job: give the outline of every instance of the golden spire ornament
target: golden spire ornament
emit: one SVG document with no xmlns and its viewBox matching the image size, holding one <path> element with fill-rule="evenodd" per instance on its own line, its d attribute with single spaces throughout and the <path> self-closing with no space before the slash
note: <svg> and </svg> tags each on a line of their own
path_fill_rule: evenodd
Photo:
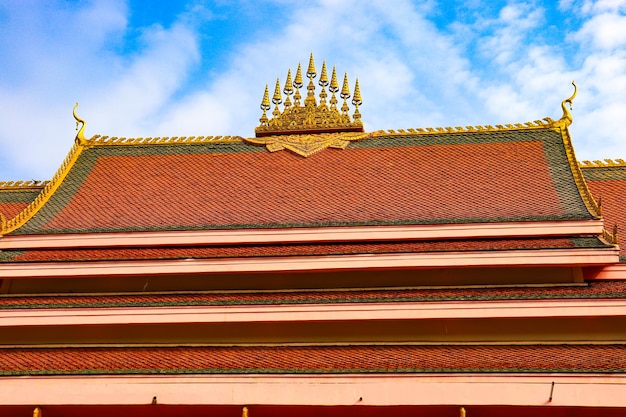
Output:
<svg viewBox="0 0 626 417">
<path fill-rule="evenodd" d="M 327 94 L 325 90 L 325 87 L 329 85 L 325 61 L 323 61 L 323 63 L 320 78 L 318 82 L 318 83 L 321 87 L 320 98 L 320 104 L 325 106 L 326 102 Z"/>
<path fill-rule="evenodd" d="M 278 78 L 277 79 L 274 94 L 272 99 L 272 103 L 275 105 L 273 113 L 273 116 L 276 117 L 280 116 L 280 111 L 279 106 L 282 102 L 282 98 L 280 88 L 280 82 Z"/>
<path fill-rule="evenodd" d="M 329 86 L 329 90 L 332 94 L 330 101 L 330 108 L 333 110 L 337 109 L 336 108 L 337 101 L 336 96 L 336 94 L 339 90 L 336 73 L 336 67 L 333 67 L 333 73 L 332 71 L 331 81 Z"/>
<path fill-rule="evenodd" d="M 313 81 L 318 75 L 315 65 L 314 57 L 311 53 L 305 74 L 310 79 L 307 88 L 307 95 L 302 106 L 301 102 L 300 89 L 303 85 L 302 79 L 303 73 L 302 66 L 299 62 L 293 81 L 291 70 L 288 70 L 285 84 L 281 90 L 280 79 L 276 80 L 274 92 L 270 100 L 268 84 L 266 86 L 261 107 L 263 114 L 260 120 L 261 124 L 255 130 L 257 137 L 295 134 L 303 133 L 310 134 L 344 132 L 363 132 L 363 126 L 359 109 L 362 102 L 358 78 L 356 83 L 352 103 L 355 107 L 353 116 L 350 115 L 349 100 L 351 96 L 347 72 L 344 76 L 343 87 L 340 91 L 336 67 L 333 67 L 332 75 L 329 80 L 327 63 L 324 59 L 317 83 Z M 319 95 L 319 105 L 316 99 L 316 88 L 318 84 L 321 89 Z M 343 100 L 343 105 L 339 111 L 337 93 Z M 272 118 L 268 119 L 267 112 L 273 104 Z M 332 94 L 329 107 L 327 103 L 328 91 Z M 290 100 L 293 94 L 293 102 Z"/>
<path fill-rule="evenodd" d="M 347 103 L 347 99 L 350 98 L 351 94 L 349 89 L 349 85 L 347 73 L 344 73 L 344 79 L 342 89 L 340 95 L 340 96 L 343 100 L 343 104 L 341 109 L 342 113 L 342 115 L 350 117 L 349 116 L 349 108 Z"/>
<path fill-rule="evenodd" d="M 353 117 L 354 120 L 360 120 L 361 116 L 359 111 L 359 107 L 362 103 L 358 78 L 356 80 L 353 99 L 352 98 L 352 103 L 355 107 L 355 109 Z"/>
<path fill-rule="evenodd" d="M 300 106 L 301 95 L 300 94 L 300 89 L 303 85 L 302 72 L 300 63 L 298 63 L 298 65 L 296 75 L 294 80 L 293 85 L 296 89 L 294 97 L 294 106 Z"/>
<path fill-rule="evenodd" d="M 268 124 L 267 112 L 271 107 L 269 99 L 268 85 L 266 83 L 264 95 L 260 106 L 260 107 L 263 111 L 262 117 L 260 118 L 261 126 L 267 126 Z"/>
<path fill-rule="evenodd" d="M 315 89 L 315 85 L 313 81 L 317 74 L 315 69 L 313 53 L 311 53 L 308 68 L 306 74 L 309 79 L 309 82 L 307 88 L 307 96 L 305 100 L 305 107 L 312 107 L 316 106 Z"/>
<path fill-rule="evenodd" d="M 291 73 L 291 71 L 289 68 L 288 72 L 287 77 L 283 91 L 286 96 L 286 98 L 284 104 L 284 108 L 287 109 L 291 106 L 292 102 L 291 104 L 290 96 L 293 94 L 294 90 Z"/>
</svg>

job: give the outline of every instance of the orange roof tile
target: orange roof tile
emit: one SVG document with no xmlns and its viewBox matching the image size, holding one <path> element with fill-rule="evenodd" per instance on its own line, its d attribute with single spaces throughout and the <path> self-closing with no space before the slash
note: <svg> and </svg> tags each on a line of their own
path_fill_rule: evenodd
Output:
<svg viewBox="0 0 626 417">
<path fill-rule="evenodd" d="M 444 346 L 422 345 L 368 346 L 278 346 L 217 347 L 120 347 L 0 348 L 0 376 L 32 375 L 117 374 L 310 374 L 366 373 L 504 373 L 626 373 L 626 345 L 605 345 L 448 345 Z"/>
<path fill-rule="evenodd" d="M 303 291 L 207 292 L 173 293 L 92 294 L 74 295 L 48 295 L 0 296 L 0 309 L 78 308 L 189 306 L 237 305 L 309 304 L 391 302 L 489 301 L 510 300 L 569 299 L 626 299 L 626 281 L 597 281 L 581 285 L 541 287 L 460 288 L 439 288 L 435 289 L 421 288 L 389 289 Z"/>
<path fill-rule="evenodd" d="M 602 198 L 602 212 L 605 222 L 605 226 L 608 230 L 612 229 L 613 225 L 618 225 L 618 243 L 620 247 L 620 258 L 622 262 L 626 262 L 626 166 L 619 167 L 602 167 L 584 168 L 583 173 L 589 188 L 596 199 Z"/>
<path fill-rule="evenodd" d="M 503 131 L 379 136 L 351 143 L 346 150 L 328 149 L 306 159 L 285 151 L 273 153 L 245 142 L 140 145 L 99 145 L 82 150 L 64 180 L 43 207 L 23 226 L 12 233 L 21 234 L 106 231 L 165 230 L 342 225 L 409 224 L 572 219 L 591 219 L 574 179 L 561 133 L 548 128 Z"/>
</svg>

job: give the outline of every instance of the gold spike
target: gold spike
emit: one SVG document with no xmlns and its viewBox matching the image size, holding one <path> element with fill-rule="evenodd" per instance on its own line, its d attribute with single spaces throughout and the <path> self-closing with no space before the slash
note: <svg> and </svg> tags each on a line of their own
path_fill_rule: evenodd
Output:
<svg viewBox="0 0 626 417">
<path fill-rule="evenodd" d="M 261 109 L 265 111 L 270 109 L 271 107 L 269 99 L 268 85 L 266 84 L 265 90 L 261 105 L 260 106 Z"/>
<path fill-rule="evenodd" d="M 309 79 L 309 82 L 307 86 L 307 96 L 304 102 L 305 106 L 310 108 L 317 105 L 315 95 L 315 85 L 312 80 L 315 78 L 316 74 L 314 63 L 313 53 L 311 52 L 309 63 L 306 75 Z"/>
<path fill-rule="evenodd" d="M 274 94 L 272 100 L 272 104 L 273 102 L 276 106 L 277 105 L 282 103 L 282 97 L 281 93 L 280 84 L 279 78 L 277 78 Z"/>
<path fill-rule="evenodd" d="M 312 79 L 316 77 L 316 71 L 314 61 L 313 53 L 311 51 L 307 72 L 306 74 L 308 78 Z"/>
<path fill-rule="evenodd" d="M 338 85 L 336 71 L 336 67 L 333 67 L 333 70 L 330 83 L 329 90 L 330 91 L 333 93 L 335 93 L 339 91 L 339 87 Z"/>
<path fill-rule="evenodd" d="M 293 85 L 296 89 L 294 96 L 294 106 L 299 108 L 300 104 L 301 97 L 300 93 L 300 89 L 303 85 L 301 66 L 299 62 L 298 66 L 295 79 L 293 83 Z"/>
<path fill-rule="evenodd" d="M 301 69 L 301 65 L 299 62 L 295 78 L 294 83 L 293 82 L 294 87 L 298 88 L 298 89 L 302 87 L 303 85 L 302 73 Z"/>
<path fill-rule="evenodd" d="M 261 124 L 261 126 L 267 126 L 268 124 L 267 112 L 271 107 L 269 99 L 268 85 L 266 83 L 266 85 L 263 98 L 260 107 L 263 111 L 263 113 L 260 119 L 259 120 Z"/>
<path fill-rule="evenodd" d="M 348 77 L 346 72 L 344 75 L 344 79 L 342 88 L 341 92 L 340 97 L 344 99 L 344 100 L 350 97 L 351 94 L 349 88 Z"/>
<path fill-rule="evenodd" d="M 86 124 L 84 120 L 77 116 L 76 110 L 79 105 L 77 101 L 73 109 L 73 115 L 76 121 L 76 130 L 78 130 L 78 132 L 75 138 L 76 143 L 80 144 L 84 144 L 87 142 L 84 136 L 84 131 Z M 79 128 L 79 124 L 83 124 L 80 126 L 80 130 Z"/>
<path fill-rule="evenodd" d="M 460 410 L 460 417 L 466 417 L 466 411 L 464 407 L 461 407 Z"/>
<path fill-rule="evenodd" d="M 242 417 L 248 417 L 248 409 L 247 407 L 243 407 L 242 412 Z"/>
<path fill-rule="evenodd" d="M 42 417 L 42 413 L 40 408 L 38 407 L 36 407 L 33 411 L 33 417 Z"/>
<path fill-rule="evenodd" d="M 288 71 L 287 77 L 283 91 L 288 97 L 293 94 L 294 89 L 292 80 L 291 71 L 289 68 Z"/>
<path fill-rule="evenodd" d="M 362 101 L 360 91 L 358 78 L 357 77 L 354 90 L 354 94 L 352 102 L 353 105 L 358 106 L 362 104 Z"/>
<path fill-rule="evenodd" d="M 336 73 L 336 67 L 333 67 L 333 70 L 329 87 L 329 91 L 331 91 L 332 95 L 330 101 L 330 109 L 332 110 L 336 110 L 336 106 L 338 102 L 336 96 L 336 92 L 340 91 L 339 90 Z"/>
<path fill-rule="evenodd" d="M 323 61 L 323 64 L 321 72 L 320 79 L 318 83 L 320 86 L 324 87 L 328 86 L 329 83 L 327 74 L 326 65 L 325 61 Z"/>
<path fill-rule="evenodd" d="M 290 68 L 288 71 L 287 77 L 283 91 L 286 95 L 286 98 L 284 102 L 284 106 L 285 110 L 291 107 L 292 103 L 290 97 L 293 93 L 293 89 L 291 73 Z"/>
</svg>

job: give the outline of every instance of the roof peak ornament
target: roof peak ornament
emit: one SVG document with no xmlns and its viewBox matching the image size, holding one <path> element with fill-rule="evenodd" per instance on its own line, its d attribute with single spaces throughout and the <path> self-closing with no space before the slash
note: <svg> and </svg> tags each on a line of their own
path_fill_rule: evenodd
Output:
<svg viewBox="0 0 626 417">
<path fill-rule="evenodd" d="M 87 142 L 86 138 L 84 136 L 84 131 L 86 124 L 86 122 L 77 115 L 76 110 L 79 104 L 77 101 L 73 109 L 73 115 L 76 121 L 76 126 L 77 134 L 75 138 L 76 143 L 82 145 L 86 144 Z M 80 129 L 79 128 L 79 124 L 81 124 Z"/>
<path fill-rule="evenodd" d="M 345 72 L 343 87 L 340 93 L 336 69 L 333 65 L 331 79 L 328 78 L 326 62 L 323 61 L 321 72 L 318 83 L 321 88 L 319 95 L 319 105 L 316 96 L 316 86 L 314 80 L 317 76 L 313 54 L 311 53 L 305 75 L 309 78 L 306 97 L 302 106 L 301 101 L 300 89 L 303 85 L 301 64 L 298 65 L 295 77 L 292 82 L 291 69 L 288 69 L 286 82 L 281 94 L 280 85 L 280 79 L 277 79 L 275 89 L 271 101 L 275 106 L 270 120 L 267 116 L 267 111 L 271 108 L 268 85 L 267 84 L 260 107 L 264 111 L 260 119 L 260 125 L 255 129 L 256 137 L 308 133 L 312 134 L 340 132 L 364 132 L 359 107 L 362 103 L 359 84 L 357 79 L 354 88 L 354 96 L 350 94 L 348 76 Z M 353 96 L 354 113 L 351 118 L 347 99 Z M 337 108 L 338 101 L 336 95 L 339 91 L 343 102 L 341 109 Z M 286 97 L 281 111 L 279 105 L 283 103 L 283 93 Z M 331 96 L 327 102 L 329 92 Z"/>
<path fill-rule="evenodd" d="M 568 126 L 573 122 L 573 117 L 571 112 L 572 108 L 572 103 L 577 94 L 577 86 L 574 80 L 572 84 L 574 88 L 573 94 L 568 98 L 562 101 L 561 105 L 563 112 L 561 119 L 559 120 L 563 125 Z M 570 105 L 568 110 L 567 105 Z"/>
</svg>

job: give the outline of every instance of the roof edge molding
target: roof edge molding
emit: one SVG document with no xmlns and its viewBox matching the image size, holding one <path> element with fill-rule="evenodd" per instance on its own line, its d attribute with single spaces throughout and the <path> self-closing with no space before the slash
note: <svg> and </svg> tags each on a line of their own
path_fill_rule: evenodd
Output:
<svg viewBox="0 0 626 417">
<path fill-rule="evenodd" d="M 84 145 L 77 139 L 59 168 L 34 201 L 27 206 L 23 211 L 13 218 L 9 220 L 1 219 L 0 228 L 0 236 L 9 233 L 21 227 L 33 217 L 37 212 L 52 196 L 59 187 L 69 172 L 84 148 Z"/>
<path fill-rule="evenodd" d="M 203 245 L 277 243 L 306 243 L 356 241 L 362 242 L 399 239 L 422 240 L 483 238 L 526 238 L 584 235 L 602 235 L 604 231 L 602 220 L 565 220 L 563 221 L 491 223 L 385 226 L 351 226 L 312 228 L 254 229 L 151 232 L 117 232 L 92 234 L 22 235 L 9 235 L 0 239 L 0 250 L 30 249 L 37 248 L 81 248 L 132 247 L 182 245 Z"/>
</svg>

